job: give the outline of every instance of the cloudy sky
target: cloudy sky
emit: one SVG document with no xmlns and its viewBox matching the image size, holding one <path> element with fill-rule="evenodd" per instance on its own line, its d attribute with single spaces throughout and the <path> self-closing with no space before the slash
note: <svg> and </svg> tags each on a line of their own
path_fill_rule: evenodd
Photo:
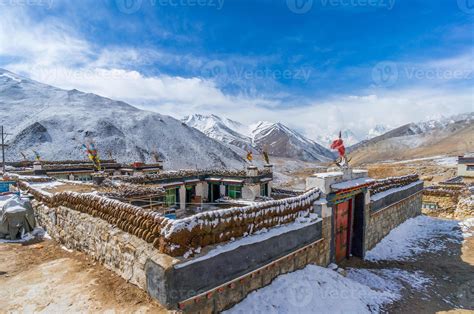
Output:
<svg viewBox="0 0 474 314">
<path fill-rule="evenodd" d="M 377 124 L 393 127 L 409 122 L 430 119 L 474 110 L 474 6 L 471 0 L 174 0 L 88 0 L 76 1 L 46 0 L 0 0 L 0 67 L 61 88 L 76 89 L 126 101 L 137 106 L 179 118 L 192 113 L 217 114 L 245 123 L 253 123 L 259 120 L 280 121 L 303 132 L 310 137 L 348 128 L 361 135 Z"/>
</svg>

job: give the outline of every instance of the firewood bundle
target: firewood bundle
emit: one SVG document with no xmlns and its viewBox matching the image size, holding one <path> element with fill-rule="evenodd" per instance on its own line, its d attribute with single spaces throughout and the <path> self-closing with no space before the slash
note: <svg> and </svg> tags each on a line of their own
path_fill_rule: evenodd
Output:
<svg viewBox="0 0 474 314">
<path fill-rule="evenodd" d="M 162 230 L 162 234 L 166 240 L 163 250 L 166 253 L 175 256 L 182 255 L 190 250 L 209 245 L 228 241 L 233 238 L 237 238 L 252 234 L 263 229 L 267 229 L 296 221 L 298 218 L 308 216 L 313 210 L 313 202 L 318 199 L 320 194 L 318 189 L 313 189 L 299 196 L 292 198 L 264 202 L 249 206 L 225 209 L 201 213 L 184 219 L 173 221 Z"/>
<path fill-rule="evenodd" d="M 64 206 L 102 219 L 117 227 L 146 241 L 152 243 L 159 238 L 161 228 L 160 225 L 165 218 L 152 213 L 148 213 L 139 207 L 93 194 L 88 193 L 62 192 L 54 194 L 52 203 L 56 206 Z"/>
<path fill-rule="evenodd" d="M 107 197 L 120 199 L 131 198 L 136 198 L 153 195 L 156 196 L 164 195 L 165 191 L 162 187 L 151 186 L 141 185 L 136 185 L 123 182 L 119 183 L 116 183 L 108 179 L 106 179 L 101 185 L 103 188 L 101 193 L 99 194 Z"/>
<path fill-rule="evenodd" d="M 8 173 L 4 175 L 4 179 L 6 180 L 13 181 L 17 181 L 15 182 L 21 181 L 33 183 L 43 183 L 55 181 L 57 179 L 45 176 L 30 176 L 20 175 L 12 173 Z"/>
<path fill-rule="evenodd" d="M 199 177 L 212 176 L 235 177 L 246 177 L 246 170 L 236 170 L 214 169 L 209 169 L 207 170 L 185 170 L 171 171 L 161 172 L 157 174 L 147 174 L 139 176 L 115 176 L 111 179 L 120 180 L 125 182 L 142 184 L 160 180 L 169 179 L 180 179 L 188 177 Z M 258 170 L 258 175 L 271 174 L 271 170 L 268 169 Z"/>
<path fill-rule="evenodd" d="M 92 193 L 60 192 L 53 194 L 36 189 L 25 182 L 20 182 L 22 188 L 27 189 L 38 200 L 53 208 L 63 206 L 104 220 L 113 225 L 150 243 L 161 252 L 174 256 L 179 256 L 205 246 L 224 242 L 255 233 L 261 230 L 293 222 L 303 217 L 307 217 L 313 210 L 313 202 L 319 198 L 320 194 L 317 188 L 298 196 L 286 199 L 268 201 L 248 206 L 205 212 L 179 220 L 172 220 L 164 217 L 158 213 L 146 211 L 139 207 L 135 206 Z"/>
<path fill-rule="evenodd" d="M 431 196 L 444 197 L 448 197 L 457 198 L 462 194 L 463 190 L 461 187 L 453 186 L 446 186 L 442 185 L 444 186 L 434 186 L 426 187 L 423 191 L 423 195 Z"/>
<path fill-rule="evenodd" d="M 409 175 L 398 177 L 391 177 L 383 179 L 377 180 L 375 182 L 370 188 L 371 194 L 372 195 L 394 188 L 402 187 L 410 184 L 415 182 L 419 180 L 419 176 L 416 174 L 411 174 L 413 175 Z"/>
</svg>

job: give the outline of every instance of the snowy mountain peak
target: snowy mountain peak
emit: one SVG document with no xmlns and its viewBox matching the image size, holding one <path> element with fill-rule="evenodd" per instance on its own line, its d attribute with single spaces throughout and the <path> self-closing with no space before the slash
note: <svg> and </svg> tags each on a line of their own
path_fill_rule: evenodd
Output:
<svg viewBox="0 0 474 314">
<path fill-rule="evenodd" d="M 243 158 L 221 143 L 211 138 L 171 117 L 152 112 L 141 110 L 126 103 L 75 90 L 64 90 L 23 78 L 10 72 L 2 70 L 0 74 L 0 123 L 12 134 L 7 152 L 7 160 L 20 160 L 22 151 L 30 156 L 32 150 L 38 151 L 44 160 L 82 159 L 87 157 L 81 147 L 86 141 L 93 140 L 103 158 L 114 158 L 122 162 L 143 161 L 153 161 L 153 155 L 158 153 L 165 162 L 165 168 L 197 168 L 220 167 L 241 168 L 244 162 Z"/>
<path fill-rule="evenodd" d="M 381 135 L 385 133 L 390 130 L 390 128 L 384 125 L 378 124 L 375 127 L 370 129 L 366 137 L 367 140 Z"/>
<path fill-rule="evenodd" d="M 274 156 L 299 159 L 307 161 L 327 161 L 333 158 L 332 153 L 327 149 L 308 139 L 299 133 L 278 122 L 276 123 L 265 121 L 260 121 L 247 127 L 238 122 L 213 115 L 206 116 L 202 115 L 191 115 L 182 120 L 189 125 L 198 129 L 209 136 L 230 145 L 246 150 L 251 147 L 259 151 L 264 149 Z"/>
</svg>

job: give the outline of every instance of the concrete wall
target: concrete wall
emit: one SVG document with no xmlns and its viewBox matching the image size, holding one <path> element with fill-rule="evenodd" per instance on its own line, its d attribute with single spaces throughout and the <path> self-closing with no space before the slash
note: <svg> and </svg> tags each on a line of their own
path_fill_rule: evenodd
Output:
<svg viewBox="0 0 474 314">
<path fill-rule="evenodd" d="M 397 202 L 406 198 L 407 197 L 423 190 L 423 185 L 424 185 L 422 181 L 418 181 L 418 183 L 414 183 L 411 187 L 396 191 L 397 192 L 390 193 L 383 197 L 374 201 L 371 201 L 370 206 L 371 212 L 375 212 Z"/>
<path fill-rule="evenodd" d="M 372 202 L 366 209 L 365 248 L 366 250 L 370 250 L 379 242 L 393 229 L 408 219 L 415 217 L 421 214 L 422 206 L 422 191 L 416 191 L 402 199 L 400 194 L 397 201 L 393 202 L 393 200 L 397 199 L 396 194 L 387 196 L 387 199 L 392 201 L 387 207 L 379 208 L 375 211 L 371 210 Z"/>
<path fill-rule="evenodd" d="M 329 240 L 331 224 L 330 217 L 314 224 L 273 237 L 263 241 L 241 246 L 231 251 L 220 254 L 211 258 L 186 265 L 182 267 L 178 264 L 171 269 L 166 270 L 152 262 L 147 263 L 148 292 L 151 296 L 157 299 L 169 308 L 179 308 L 187 313 L 215 313 L 229 308 L 243 299 L 251 292 L 267 285 L 277 276 L 303 268 L 310 263 L 325 266 L 329 265 Z"/>
<path fill-rule="evenodd" d="M 474 177 L 474 171 L 472 170 L 467 170 L 467 168 L 468 164 L 458 164 L 457 169 L 457 174 L 458 176 L 469 177 Z M 470 165 L 468 166 L 472 166 L 474 165 Z"/>
<path fill-rule="evenodd" d="M 152 261 L 164 268 L 171 266 L 179 261 L 160 252 L 149 243 L 137 237 L 125 232 L 101 219 L 61 206 L 54 208 L 50 208 L 33 199 L 32 203 L 38 223 L 47 230 L 48 234 L 55 240 L 68 248 L 84 252 L 94 259 L 126 280 L 146 290 L 146 277 L 145 266 L 148 261 Z"/>
</svg>

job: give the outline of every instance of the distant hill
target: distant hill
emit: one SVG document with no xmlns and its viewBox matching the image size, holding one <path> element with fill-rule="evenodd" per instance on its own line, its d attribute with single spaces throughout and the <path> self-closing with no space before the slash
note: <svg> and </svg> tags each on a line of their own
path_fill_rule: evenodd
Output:
<svg viewBox="0 0 474 314">
<path fill-rule="evenodd" d="M 398 160 L 438 155 L 461 155 L 465 153 L 474 151 L 474 113 L 468 113 L 441 119 L 423 122 L 406 124 L 374 138 L 359 143 L 348 148 L 349 153 L 353 164 L 359 164 L 380 161 Z"/>
<path fill-rule="evenodd" d="M 166 168 L 193 168 L 220 167 L 241 168 L 244 162 L 243 158 L 228 147 L 193 128 L 171 117 L 148 111 L 141 110 L 126 103 L 75 90 L 64 90 L 40 83 L 0 69 L 0 122 L 11 135 L 7 152 L 7 160 L 22 160 L 22 152 L 32 159 L 34 150 L 39 152 L 43 159 L 59 160 L 72 159 L 85 159 L 86 155 L 80 146 L 88 141 L 94 141 L 103 158 L 114 158 L 123 162 L 144 161 L 152 161 L 154 155 L 158 154 L 164 161 Z"/>
</svg>

